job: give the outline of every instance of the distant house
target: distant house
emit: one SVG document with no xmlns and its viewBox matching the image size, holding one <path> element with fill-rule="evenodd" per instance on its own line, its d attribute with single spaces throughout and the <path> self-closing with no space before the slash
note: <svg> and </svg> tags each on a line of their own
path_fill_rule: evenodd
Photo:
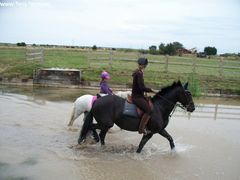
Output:
<svg viewBox="0 0 240 180">
<path fill-rule="evenodd" d="M 188 54 L 196 54 L 197 53 L 197 49 L 196 48 L 188 49 L 182 48 L 177 50 L 177 54 L 180 56 Z"/>
<path fill-rule="evenodd" d="M 192 52 L 190 50 L 183 48 L 179 49 L 178 48 L 177 53 L 180 57 L 181 56 L 185 54 L 191 54 Z"/>
<path fill-rule="evenodd" d="M 197 52 L 197 48 L 191 48 L 190 50 L 192 54 L 196 54 Z"/>
</svg>

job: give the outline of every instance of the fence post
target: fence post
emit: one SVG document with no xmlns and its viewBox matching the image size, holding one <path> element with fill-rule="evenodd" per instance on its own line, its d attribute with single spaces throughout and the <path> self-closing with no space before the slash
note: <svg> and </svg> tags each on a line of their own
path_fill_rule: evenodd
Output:
<svg viewBox="0 0 240 180">
<path fill-rule="evenodd" d="M 112 70 L 112 65 L 113 55 L 113 51 L 110 51 L 109 55 L 109 59 L 110 63 L 109 61 L 109 66 Z"/>
<path fill-rule="evenodd" d="M 219 74 L 222 79 L 223 73 L 223 57 L 221 57 L 219 63 Z"/>
<path fill-rule="evenodd" d="M 44 58 L 44 50 L 45 49 L 41 48 L 41 54 L 42 56 L 41 61 L 43 64 Z"/>
<path fill-rule="evenodd" d="M 218 104 L 216 104 L 215 109 L 214 116 L 214 120 L 218 119 L 217 118 L 217 116 Z"/>
<path fill-rule="evenodd" d="M 169 56 L 168 55 L 164 56 L 166 57 L 165 62 L 165 70 L 167 74 L 168 71 L 168 66 Z"/>
<path fill-rule="evenodd" d="M 192 63 L 192 72 L 195 73 L 196 73 L 196 58 L 194 56 Z"/>
<path fill-rule="evenodd" d="M 87 54 L 88 66 L 88 68 L 91 68 L 90 53 L 88 49 Z"/>
<path fill-rule="evenodd" d="M 137 54 L 137 59 L 139 59 L 142 55 L 139 51 Z"/>
</svg>

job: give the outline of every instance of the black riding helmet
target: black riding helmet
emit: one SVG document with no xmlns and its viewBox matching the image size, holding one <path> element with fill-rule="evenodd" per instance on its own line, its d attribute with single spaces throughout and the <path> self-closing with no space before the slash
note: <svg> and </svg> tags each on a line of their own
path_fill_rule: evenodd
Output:
<svg viewBox="0 0 240 180">
<path fill-rule="evenodd" d="M 139 65 L 143 65 L 147 66 L 148 64 L 148 59 L 146 58 L 140 58 L 139 57 L 138 62 Z"/>
</svg>

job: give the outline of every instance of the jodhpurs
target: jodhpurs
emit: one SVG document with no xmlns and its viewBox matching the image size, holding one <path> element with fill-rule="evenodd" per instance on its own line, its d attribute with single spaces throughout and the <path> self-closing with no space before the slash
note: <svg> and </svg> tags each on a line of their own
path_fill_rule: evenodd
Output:
<svg viewBox="0 0 240 180">
<path fill-rule="evenodd" d="M 132 98 L 133 103 L 137 105 L 136 106 L 140 108 L 145 113 L 149 115 L 151 115 L 151 109 L 149 105 L 147 100 L 144 98 L 138 97 L 140 98 Z"/>
</svg>

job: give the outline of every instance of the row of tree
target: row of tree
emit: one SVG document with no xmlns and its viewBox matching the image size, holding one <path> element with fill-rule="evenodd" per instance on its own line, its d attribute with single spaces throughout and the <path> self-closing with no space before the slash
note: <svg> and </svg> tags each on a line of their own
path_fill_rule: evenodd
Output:
<svg viewBox="0 0 240 180">
<path fill-rule="evenodd" d="M 155 55 L 177 55 L 179 49 L 180 49 L 184 48 L 183 44 L 182 44 L 179 42 L 174 42 L 166 44 L 162 43 L 157 47 L 158 46 L 153 45 L 149 47 L 149 50 L 140 50 L 140 52 L 145 53 L 149 53 Z"/>
<path fill-rule="evenodd" d="M 21 42 L 17 43 L 17 46 L 26 46 L 26 43 L 24 42 Z"/>
<path fill-rule="evenodd" d="M 184 49 L 184 45 L 179 42 L 172 42 L 167 44 L 161 43 L 158 47 L 154 45 L 150 46 L 149 49 L 150 50 L 140 50 L 141 53 L 149 53 L 155 55 L 159 55 L 157 54 L 164 55 L 172 55 L 170 56 L 176 55 L 178 54 L 180 49 Z M 202 54 L 207 55 L 216 55 L 217 53 L 217 49 L 215 47 L 211 47 L 209 46 L 204 48 L 204 52 L 200 53 Z M 26 46 L 26 43 L 24 42 L 19 42 L 21 43 L 17 43 L 17 46 Z M 93 50 L 97 50 L 98 49 L 96 45 L 95 44 L 92 48 Z M 36 46 L 34 43 L 33 46 Z M 114 50 L 116 49 L 114 48 L 113 48 Z"/>
<path fill-rule="evenodd" d="M 149 53 L 155 55 L 171 55 L 171 56 L 175 55 L 179 55 L 179 50 L 184 49 L 184 47 L 182 43 L 178 42 L 172 42 L 167 44 L 161 43 L 158 47 L 154 45 L 150 46 L 149 49 L 150 50 L 142 50 L 139 52 L 145 53 Z M 216 55 L 217 53 L 217 48 L 208 46 L 204 48 L 204 50 L 203 54 L 208 55 Z"/>
</svg>

